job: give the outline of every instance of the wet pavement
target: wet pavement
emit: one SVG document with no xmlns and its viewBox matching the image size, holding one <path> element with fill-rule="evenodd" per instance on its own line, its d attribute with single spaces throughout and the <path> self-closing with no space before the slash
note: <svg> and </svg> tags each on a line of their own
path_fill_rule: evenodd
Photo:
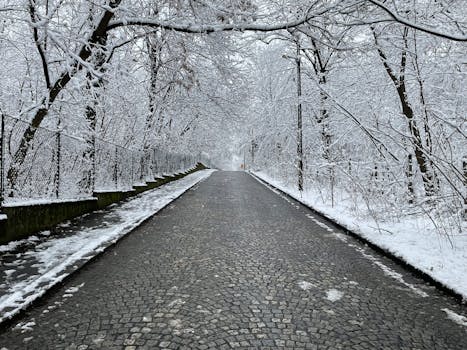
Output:
<svg viewBox="0 0 467 350">
<path fill-rule="evenodd" d="M 79 270 L 60 287 L 55 289 L 10 326 L 0 331 L 0 348 L 15 349 L 231 349 L 467 349 L 467 329 L 447 318 L 446 309 L 465 315 L 467 308 L 384 257 L 378 255 L 313 214 L 310 210 L 270 190 L 244 172 L 216 172 L 135 230 L 99 257 Z"/>
</svg>

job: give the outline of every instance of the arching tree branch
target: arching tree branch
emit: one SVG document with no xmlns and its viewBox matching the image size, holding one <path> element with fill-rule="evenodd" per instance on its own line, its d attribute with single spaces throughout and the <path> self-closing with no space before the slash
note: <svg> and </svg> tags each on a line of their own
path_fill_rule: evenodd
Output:
<svg viewBox="0 0 467 350">
<path fill-rule="evenodd" d="M 376 0 L 367 0 L 376 6 L 380 8 L 390 16 L 394 21 L 402 24 L 408 27 L 430 34 L 439 37 L 455 41 L 467 41 L 467 36 L 461 36 L 442 32 L 413 22 L 399 15 L 392 10 L 380 1 Z"/>
</svg>

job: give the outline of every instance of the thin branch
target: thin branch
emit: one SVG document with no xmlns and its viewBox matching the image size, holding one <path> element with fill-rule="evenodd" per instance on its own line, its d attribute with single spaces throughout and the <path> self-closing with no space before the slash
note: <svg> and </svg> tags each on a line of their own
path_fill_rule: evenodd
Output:
<svg viewBox="0 0 467 350">
<path fill-rule="evenodd" d="M 305 16 L 297 20 L 268 25 L 266 24 L 255 24 L 249 23 L 229 24 L 197 25 L 189 23 L 185 24 L 177 24 L 172 22 L 162 21 L 156 19 L 135 17 L 127 18 L 110 22 L 106 30 L 109 30 L 124 26 L 134 26 L 134 25 L 163 28 L 169 30 L 187 33 L 210 33 L 228 31 L 250 31 L 267 32 L 293 28 L 305 23 L 318 14 L 310 14 L 311 9 L 307 11 Z"/>
<path fill-rule="evenodd" d="M 435 36 L 455 41 L 467 41 L 467 36 L 460 36 L 442 32 L 425 26 L 419 25 L 399 15 L 385 5 L 381 2 L 377 0 L 367 0 L 387 13 L 393 20 L 406 26 Z"/>
<path fill-rule="evenodd" d="M 106 60 L 106 63 L 109 63 L 111 60 L 114 54 L 117 49 L 122 47 L 128 44 L 133 42 L 138 39 L 143 38 L 149 35 L 157 32 L 157 30 L 153 30 L 155 31 L 146 32 L 146 33 L 137 34 L 130 38 L 119 43 L 114 45 L 111 49 L 109 54 Z"/>
<path fill-rule="evenodd" d="M 43 70 L 47 89 L 50 90 L 51 86 L 50 76 L 49 71 L 47 60 L 45 53 L 39 39 L 38 31 L 37 26 L 34 25 L 37 21 L 36 15 L 35 2 L 34 0 L 30 0 L 29 5 L 29 11 L 32 23 L 33 23 L 32 30 L 33 28 L 33 36 L 35 43 L 37 49 L 40 56 Z"/>
<path fill-rule="evenodd" d="M 311 80 L 321 92 L 327 96 L 331 101 L 335 103 L 336 106 L 344 112 L 344 114 L 348 116 L 369 138 L 371 142 L 375 145 L 375 147 L 380 154 L 385 157 L 383 153 L 380 149 L 381 146 L 394 160 L 399 161 L 396 155 L 395 155 L 388 149 L 384 143 L 373 135 L 366 126 L 362 124 L 360 120 L 354 115 L 345 107 L 341 104 L 331 95 L 311 76 Z"/>
<path fill-rule="evenodd" d="M 396 87 L 399 86 L 399 80 L 389 65 L 387 61 L 387 57 L 383 51 L 382 50 L 380 45 L 379 44 L 376 32 L 375 31 L 374 27 L 371 27 L 371 31 L 372 31 L 376 48 L 379 55 L 386 71 L 389 76 L 394 83 Z"/>
</svg>

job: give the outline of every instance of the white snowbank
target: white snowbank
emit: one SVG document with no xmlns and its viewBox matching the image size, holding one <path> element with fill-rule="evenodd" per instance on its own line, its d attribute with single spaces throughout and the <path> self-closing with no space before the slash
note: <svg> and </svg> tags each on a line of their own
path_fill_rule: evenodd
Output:
<svg viewBox="0 0 467 350">
<path fill-rule="evenodd" d="M 118 223 L 102 228 L 93 228 L 81 231 L 71 236 L 60 238 L 52 238 L 36 246 L 33 251 L 24 252 L 25 255 L 32 254 L 37 258 L 39 274 L 26 276 L 19 280 L 15 280 L 9 287 L 8 293 L 0 297 L 0 322 L 13 316 L 43 294 L 50 288 L 62 280 L 78 267 L 75 264 L 89 260 L 94 256 L 141 224 L 144 220 L 150 217 L 199 182 L 210 176 L 215 170 L 199 171 L 150 191 L 145 192 L 122 204 L 108 209 L 111 214 L 118 217 Z M 0 251 L 5 251 L 18 245 L 14 241 L 5 246 L 0 246 Z"/>
<path fill-rule="evenodd" d="M 401 218 L 399 222 L 380 222 L 376 223 L 370 219 L 357 218 L 345 204 L 337 202 L 334 207 L 324 204 L 318 193 L 308 192 L 301 193 L 297 190 L 289 187 L 265 174 L 260 172 L 253 172 L 255 176 L 288 194 L 295 199 L 323 214 L 351 231 L 360 235 L 374 244 L 390 252 L 449 288 L 460 294 L 467 300 L 467 233 L 452 235 L 448 238 L 440 235 L 429 220 L 423 217 L 407 218 Z M 425 292 L 413 290 L 420 295 Z M 394 279 L 400 278 L 393 274 Z"/>
</svg>

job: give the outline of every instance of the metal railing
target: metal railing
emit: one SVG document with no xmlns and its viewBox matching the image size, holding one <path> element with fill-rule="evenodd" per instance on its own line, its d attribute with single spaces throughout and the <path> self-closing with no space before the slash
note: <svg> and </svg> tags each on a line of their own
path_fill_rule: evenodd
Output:
<svg viewBox="0 0 467 350">
<path fill-rule="evenodd" d="M 91 197 L 95 191 L 123 191 L 132 189 L 134 185 L 140 185 L 164 175 L 183 171 L 195 166 L 201 160 L 194 156 L 170 152 L 155 148 L 140 150 L 124 147 L 113 142 L 97 138 L 89 140 L 67 134 L 62 131 L 43 127 L 35 128 L 34 138 L 29 142 L 25 158 L 18 163 L 16 154 L 25 130 L 31 126 L 27 121 L 1 114 L 0 143 L 0 207 L 6 204 L 41 200 L 72 199 Z"/>
</svg>

